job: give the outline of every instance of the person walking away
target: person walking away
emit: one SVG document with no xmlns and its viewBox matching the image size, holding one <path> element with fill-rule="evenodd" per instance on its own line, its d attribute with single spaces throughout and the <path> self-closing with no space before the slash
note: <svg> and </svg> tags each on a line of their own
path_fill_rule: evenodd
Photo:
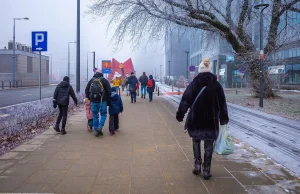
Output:
<svg viewBox="0 0 300 194">
<path fill-rule="evenodd" d="M 117 76 L 113 81 L 112 85 L 114 86 L 112 87 L 115 87 L 118 93 L 120 84 L 120 80 Z"/>
<path fill-rule="evenodd" d="M 122 91 L 124 91 L 126 84 L 126 77 L 124 76 L 122 76 L 120 82 L 122 89 Z"/>
<path fill-rule="evenodd" d="M 92 131 L 93 125 L 93 116 L 91 108 L 91 103 L 89 99 L 88 98 L 84 98 L 84 102 L 86 114 L 87 120 L 88 118 L 87 129 L 88 131 Z"/>
<path fill-rule="evenodd" d="M 70 78 L 67 76 L 66 75 L 63 79 L 63 81 L 58 85 L 57 86 L 54 92 L 53 102 L 53 106 L 55 109 L 58 105 L 59 110 L 59 114 L 57 118 L 56 125 L 55 123 L 54 129 L 56 132 L 60 132 L 62 135 L 66 134 L 66 129 L 65 131 L 66 126 L 68 109 L 69 103 L 69 97 L 71 96 L 76 106 L 77 106 L 77 102 L 78 102 L 73 89 L 69 82 L 70 82 Z M 60 130 L 59 126 L 61 121 L 62 119 L 62 129 Z"/>
<path fill-rule="evenodd" d="M 123 105 L 121 97 L 117 94 L 117 88 L 113 87 L 112 86 L 111 92 L 112 90 L 111 96 L 109 100 L 109 116 L 110 114 L 109 121 L 109 127 L 110 135 L 115 135 L 115 130 L 116 132 L 119 128 L 119 113 L 122 113 L 123 111 Z"/>
<path fill-rule="evenodd" d="M 145 100 L 146 92 L 146 88 L 148 81 L 148 77 L 147 77 L 145 72 L 144 71 L 142 76 L 140 76 L 139 81 L 141 84 L 141 98 L 144 98 Z"/>
<path fill-rule="evenodd" d="M 149 102 L 152 102 L 153 97 L 153 93 L 155 89 L 155 79 L 154 81 L 152 74 L 151 76 L 150 74 L 149 79 L 147 83 L 147 91 L 149 95 Z"/>
<path fill-rule="evenodd" d="M 200 146 L 201 139 L 204 141 L 204 150 L 203 173 L 204 180 L 208 180 L 211 176 L 211 162 L 212 158 L 214 141 L 217 139 L 219 132 L 219 125 L 224 125 L 228 123 L 229 119 L 226 101 L 223 89 L 216 76 L 212 74 L 209 59 L 205 58 L 203 62 L 200 64 L 199 73 L 188 86 L 183 95 L 175 118 L 180 122 L 182 121 L 188 109 L 190 109 L 190 111 L 185 124 L 185 129 L 187 129 L 190 136 L 193 140 L 193 144 L 194 162 L 195 166 L 193 172 L 194 174 L 199 175 L 201 174 L 201 166 L 202 162 Z"/>
<path fill-rule="evenodd" d="M 134 103 L 132 102 L 136 103 L 136 85 L 138 84 L 138 80 L 135 75 L 134 72 L 131 72 L 131 74 L 129 78 L 128 77 L 128 82 L 127 82 L 129 86 L 129 89 L 131 97 L 131 103 Z"/>
<path fill-rule="evenodd" d="M 96 137 L 99 137 L 99 135 L 103 136 L 103 134 L 102 130 L 106 120 L 107 114 L 107 102 L 109 99 L 111 95 L 111 88 L 110 84 L 103 76 L 103 75 L 100 70 L 97 70 L 95 74 L 91 80 L 88 83 L 85 90 L 86 97 L 91 101 L 91 105 L 93 117 L 93 121 L 94 133 Z M 100 123 L 99 121 L 99 111 L 101 116 Z"/>
</svg>

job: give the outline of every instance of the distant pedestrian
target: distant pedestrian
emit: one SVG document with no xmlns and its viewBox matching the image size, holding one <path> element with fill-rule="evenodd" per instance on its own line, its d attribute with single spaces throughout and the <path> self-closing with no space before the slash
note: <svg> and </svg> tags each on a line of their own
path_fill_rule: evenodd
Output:
<svg viewBox="0 0 300 194">
<path fill-rule="evenodd" d="M 122 76 L 120 82 L 122 89 L 123 92 L 126 86 L 126 76 Z"/>
<path fill-rule="evenodd" d="M 204 179 L 207 180 L 212 176 L 210 172 L 211 168 L 211 163 L 213 152 L 214 142 L 217 138 L 219 133 L 219 125 L 225 125 L 229 121 L 226 101 L 223 89 L 221 85 L 217 80 L 217 77 L 212 73 L 208 57 L 200 64 L 199 73 L 188 86 L 183 95 L 175 118 L 180 122 L 183 121 L 184 116 L 189 108 L 190 111 L 186 120 L 185 129 L 187 129 L 191 138 L 193 139 L 193 147 L 195 167 L 193 173 L 197 175 L 201 174 L 201 166 L 202 162 L 200 144 L 201 140 L 204 140 L 204 150 L 203 175 Z"/>
<path fill-rule="evenodd" d="M 154 81 L 152 74 L 151 76 L 150 74 L 149 79 L 147 83 L 147 91 L 149 95 L 149 102 L 152 102 L 153 98 L 153 93 L 155 89 L 155 79 Z"/>
<path fill-rule="evenodd" d="M 65 131 L 66 126 L 68 109 L 69 103 L 69 97 L 71 96 L 76 106 L 77 106 L 77 99 L 76 97 L 73 89 L 69 82 L 70 82 L 70 78 L 67 76 L 66 75 L 63 79 L 63 81 L 58 85 L 57 86 L 54 93 L 53 102 L 53 106 L 55 109 L 58 105 L 59 110 L 59 114 L 57 118 L 56 125 L 55 123 L 54 129 L 56 132 L 60 132 L 62 135 L 66 134 L 66 129 Z M 62 129 L 60 130 L 59 126 L 61 121 L 62 119 Z"/>
<path fill-rule="evenodd" d="M 131 72 L 131 74 L 129 78 L 128 79 L 127 84 L 129 85 L 129 89 L 131 97 L 131 103 L 136 103 L 136 88 L 138 83 L 138 79 L 136 77 L 134 72 Z"/>
<path fill-rule="evenodd" d="M 111 92 L 112 90 L 111 96 L 109 100 L 109 116 L 110 114 L 109 121 L 109 127 L 110 135 L 115 135 L 115 130 L 116 132 L 119 128 L 119 113 L 122 113 L 123 111 L 123 105 L 121 97 L 117 94 L 117 88 L 113 87 L 112 86 Z"/>
<path fill-rule="evenodd" d="M 146 89 L 148 81 L 148 77 L 147 77 L 145 72 L 144 71 L 142 76 L 140 76 L 139 81 L 141 84 L 141 98 L 145 98 L 146 94 Z"/>
<path fill-rule="evenodd" d="M 92 131 L 93 125 L 93 116 L 91 108 L 91 103 L 89 99 L 87 98 L 85 98 L 84 101 L 85 108 L 86 114 L 86 116 L 88 120 L 87 125 L 87 129 L 88 131 Z"/>
<path fill-rule="evenodd" d="M 103 76 L 103 75 L 100 70 L 97 70 L 94 76 L 93 77 L 88 83 L 85 90 L 86 97 L 91 101 L 91 105 L 93 116 L 93 121 L 94 133 L 97 138 L 99 135 L 103 136 L 103 134 L 102 130 L 106 120 L 107 114 L 107 102 L 109 99 L 111 95 L 111 87 L 109 83 Z M 99 121 L 99 111 L 101 116 L 100 123 Z"/>
<path fill-rule="evenodd" d="M 112 86 L 116 88 L 117 92 L 119 92 L 120 80 L 117 76 L 113 81 L 112 84 Z"/>
</svg>

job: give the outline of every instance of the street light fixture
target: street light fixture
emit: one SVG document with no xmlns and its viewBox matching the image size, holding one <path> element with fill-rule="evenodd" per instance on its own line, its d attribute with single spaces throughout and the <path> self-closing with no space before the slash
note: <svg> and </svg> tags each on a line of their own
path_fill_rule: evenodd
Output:
<svg viewBox="0 0 300 194">
<path fill-rule="evenodd" d="M 68 42 L 68 61 L 67 74 L 69 78 L 70 76 L 70 44 L 75 43 L 77 42 L 75 41 L 73 42 Z"/>
<path fill-rule="evenodd" d="M 259 101 L 259 105 L 262 109 L 263 105 L 263 60 L 264 56 L 263 45 L 263 12 L 268 6 L 269 8 L 269 4 L 259 4 L 254 6 L 255 9 L 260 9 L 260 88 Z"/>
<path fill-rule="evenodd" d="M 16 47 L 15 36 L 15 21 L 18 20 L 29 20 L 29 18 L 27 17 L 23 17 L 25 18 L 13 18 L 13 22 L 14 20 L 13 25 L 13 60 L 12 75 L 13 86 L 15 87 L 16 85 L 16 68 L 17 70 L 16 65 L 16 53 L 15 55 L 16 50 L 15 45 Z"/>
</svg>

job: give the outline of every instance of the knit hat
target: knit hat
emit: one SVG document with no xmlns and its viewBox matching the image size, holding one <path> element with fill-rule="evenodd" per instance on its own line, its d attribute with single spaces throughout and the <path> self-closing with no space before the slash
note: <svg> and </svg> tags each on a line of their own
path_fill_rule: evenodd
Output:
<svg viewBox="0 0 300 194">
<path fill-rule="evenodd" d="M 63 79 L 63 81 L 65 81 L 69 83 L 70 79 L 68 76 L 65 76 Z"/>
<path fill-rule="evenodd" d="M 208 72 L 212 73 L 210 65 L 210 59 L 208 58 L 204 58 L 202 62 L 200 63 L 198 72 L 201 73 Z"/>
<path fill-rule="evenodd" d="M 112 92 L 116 92 L 117 91 L 116 87 L 112 87 L 111 90 Z"/>
</svg>

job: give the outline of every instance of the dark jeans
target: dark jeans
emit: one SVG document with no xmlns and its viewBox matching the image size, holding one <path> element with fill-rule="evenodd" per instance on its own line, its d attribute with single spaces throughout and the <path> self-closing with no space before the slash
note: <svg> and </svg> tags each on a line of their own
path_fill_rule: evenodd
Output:
<svg viewBox="0 0 300 194">
<path fill-rule="evenodd" d="M 133 102 L 136 98 L 136 94 L 137 96 L 136 91 L 132 92 L 130 92 L 131 96 L 131 102 Z"/>
<path fill-rule="evenodd" d="M 152 101 L 153 97 L 153 92 L 149 92 L 149 100 Z"/>
<path fill-rule="evenodd" d="M 58 105 L 59 110 L 59 114 L 56 122 L 56 126 L 59 126 L 62 119 L 62 129 L 65 129 L 67 118 L 68 109 L 68 105 Z"/>
<path fill-rule="evenodd" d="M 211 165 L 212 156 L 213 154 L 214 140 L 204 140 L 204 159 L 203 166 L 207 166 L 210 167 Z M 193 139 L 193 150 L 194 154 L 195 164 L 200 164 L 202 163 L 201 154 L 201 147 L 200 149 L 201 140 L 195 139 Z"/>
<path fill-rule="evenodd" d="M 110 115 L 109 118 L 109 130 L 111 133 L 118 129 L 119 127 L 119 119 L 118 115 Z"/>
</svg>

